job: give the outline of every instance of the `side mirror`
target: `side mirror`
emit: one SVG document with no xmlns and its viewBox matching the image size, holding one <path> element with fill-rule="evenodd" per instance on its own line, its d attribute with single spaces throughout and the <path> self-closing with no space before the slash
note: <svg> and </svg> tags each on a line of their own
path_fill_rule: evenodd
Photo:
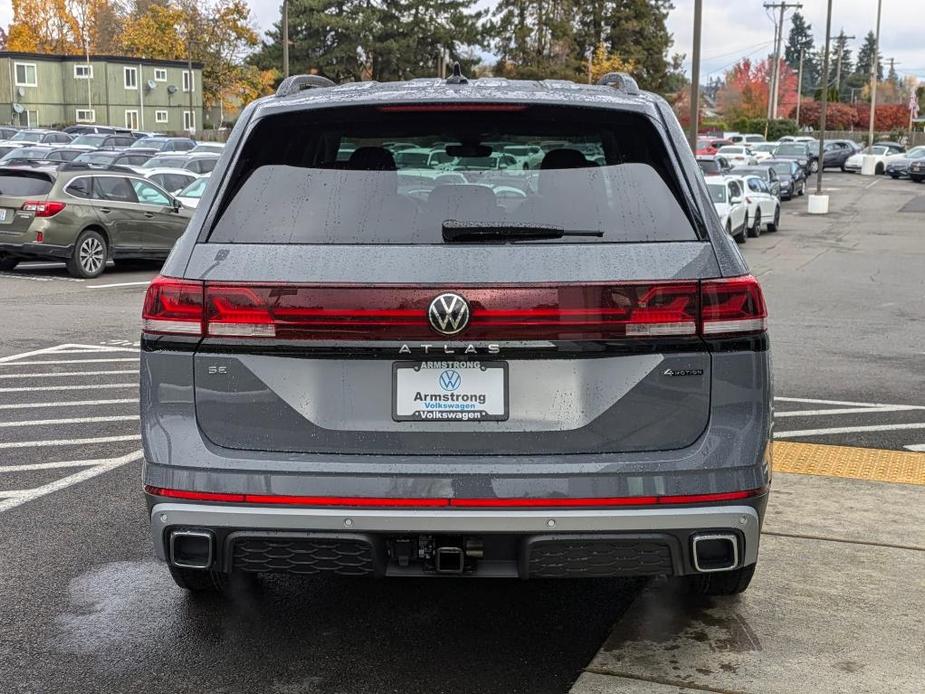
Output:
<svg viewBox="0 0 925 694">
<path fill-rule="evenodd" d="M 737 196 L 739 197 L 734 197 L 730 198 L 730 204 L 734 204 L 733 205 L 742 203 L 743 199 L 741 196 Z"/>
<path fill-rule="evenodd" d="M 172 196 L 170 198 L 170 207 L 173 213 L 177 213 L 184 207 L 180 200 Z"/>
</svg>

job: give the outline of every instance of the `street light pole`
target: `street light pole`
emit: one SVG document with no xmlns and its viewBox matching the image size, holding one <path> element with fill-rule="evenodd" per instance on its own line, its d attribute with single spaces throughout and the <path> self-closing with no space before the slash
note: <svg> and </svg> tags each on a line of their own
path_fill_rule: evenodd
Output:
<svg viewBox="0 0 925 694">
<path fill-rule="evenodd" d="M 284 78 L 290 77 L 289 52 L 289 33 L 288 10 L 288 0 L 283 0 L 282 13 L 282 48 L 283 68 Z"/>
<path fill-rule="evenodd" d="M 824 166 L 824 148 L 826 124 L 828 97 L 828 86 L 827 79 L 829 67 L 830 51 L 830 38 L 832 7 L 832 0 L 828 0 L 826 34 L 823 73 L 825 80 L 823 83 L 822 98 L 822 104 L 820 120 L 820 133 L 818 155 L 818 163 L 816 187 L 816 196 L 822 195 L 822 182 Z"/>
<path fill-rule="evenodd" d="M 876 100 L 878 78 L 879 56 L 879 41 L 881 17 L 882 0 L 878 0 L 874 54 L 872 58 L 871 73 L 871 100 L 869 120 L 869 133 L 868 146 L 873 145 L 874 135 Z"/>
<path fill-rule="evenodd" d="M 694 19 L 691 76 L 690 111 L 690 123 L 689 140 L 692 152 L 696 152 L 697 146 L 697 138 L 699 127 L 699 91 L 701 39 L 702 11 L 702 0 L 695 0 L 694 9 Z"/>
<path fill-rule="evenodd" d="M 805 48 L 801 47 L 800 52 L 797 95 L 796 114 L 796 119 L 797 127 L 799 127 L 802 96 L 803 70 L 804 64 L 804 56 Z"/>
</svg>

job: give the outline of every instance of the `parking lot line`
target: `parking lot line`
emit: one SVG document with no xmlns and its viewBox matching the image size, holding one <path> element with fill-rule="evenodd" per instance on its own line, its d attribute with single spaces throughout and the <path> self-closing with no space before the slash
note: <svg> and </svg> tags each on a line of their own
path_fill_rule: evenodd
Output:
<svg viewBox="0 0 925 694">
<path fill-rule="evenodd" d="M 885 406 L 846 408 L 839 408 L 812 410 L 800 410 L 780 412 L 775 410 L 775 418 L 784 417 L 802 417 L 867 413 L 897 412 L 902 411 L 921 410 L 925 410 L 925 406 L 899 405 L 883 405 Z"/>
<path fill-rule="evenodd" d="M 895 405 L 888 403 L 875 403 L 848 401 L 793 397 L 776 396 L 774 401 L 812 404 L 816 404 L 840 406 L 869 408 L 878 407 L 890 407 Z"/>
<path fill-rule="evenodd" d="M 37 420 L 28 420 L 9 422 L 0 422 L 0 428 L 31 426 L 62 425 L 74 424 L 95 423 L 115 422 L 122 421 L 135 421 L 139 419 L 139 415 L 116 415 L 114 416 L 103 416 L 72 418 Z"/>
<path fill-rule="evenodd" d="M 45 463 L 22 464 L 16 465 L 0 466 L 0 474 L 7 472 L 25 472 L 55 469 L 62 469 L 76 467 L 87 467 L 101 464 L 108 463 L 110 459 L 95 459 L 91 460 L 76 460 Z"/>
<path fill-rule="evenodd" d="M 66 407 L 79 406 L 83 407 L 92 406 L 102 406 L 116 404 L 126 404 L 139 402 L 137 398 L 119 398 L 117 399 L 87 400 L 81 401 L 32 402 L 28 403 L 22 403 L 0 404 L 0 410 L 15 410 L 27 408 Z"/>
<path fill-rule="evenodd" d="M 142 450 L 137 450 L 131 453 L 119 457 L 101 461 L 93 461 L 93 466 L 47 484 L 32 489 L 0 491 L 0 512 L 14 508 L 22 504 L 48 494 L 92 478 L 128 463 L 138 460 L 142 457 Z"/>
<path fill-rule="evenodd" d="M 133 387 L 137 387 L 138 383 L 119 383 L 117 384 L 102 384 L 80 385 L 48 386 L 23 387 L 7 388 L 0 388 L 0 393 L 44 391 L 75 390 L 106 389 L 112 389 Z"/>
<path fill-rule="evenodd" d="M 128 441 L 136 440 L 140 440 L 140 434 L 126 435 L 54 440 L 27 441 L 7 442 L 0 442 L 0 449 L 6 449 L 36 447 L 70 446 Z"/>
<path fill-rule="evenodd" d="M 816 436 L 850 433 L 875 432 L 907 430 L 925 429 L 925 422 L 914 422 L 912 423 L 903 423 L 871 425 L 839 427 L 812 429 L 791 431 L 775 432 L 775 438 L 786 438 Z"/>
<path fill-rule="evenodd" d="M 109 288 L 121 287 L 136 286 L 146 286 L 150 284 L 150 281 L 137 281 L 135 282 L 127 282 L 106 284 L 96 285 L 86 285 L 86 288 L 90 289 Z"/>
<path fill-rule="evenodd" d="M 135 362 L 139 361 L 139 357 L 129 357 L 127 358 L 108 358 L 76 360 L 50 360 L 11 362 L 0 363 L 0 367 L 7 366 L 42 365 L 80 364 L 93 363 L 130 362 Z"/>
<path fill-rule="evenodd" d="M 137 369 L 129 370 L 90 371 L 58 372 L 26 373 L 0 374 L 0 379 L 27 378 L 69 377 L 79 376 L 116 375 L 135 374 L 139 373 Z"/>
</svg>

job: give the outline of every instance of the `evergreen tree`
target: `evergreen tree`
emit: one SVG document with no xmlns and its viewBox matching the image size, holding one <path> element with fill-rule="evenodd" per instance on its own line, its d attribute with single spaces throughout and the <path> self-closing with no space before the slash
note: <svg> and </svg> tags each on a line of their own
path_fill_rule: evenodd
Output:
<svg viewBox="0 0 925 694">
<path fill-rule="evenodd" d="M 834 39 L 830 61 L 835 68 L 831 78 L 833 82 L 833 88 L 838 96 L 838 100 L 841 101 L 848 76 L 853 72 L 852 55 L 852 51 L 848 47 L 848 38 L 842 30 L 838 36 Z M 840 70 L 839 67 L 839 57 L 840 59 Z"/>
<path fill-rule="evenodd" d="M 804 57 L 803 64 L 803 86 L 802 91 L 803 95 L 812 94 L 818 82 L 821 62 L 815 49 L 811 25 L 807 23 L 801 13 L 795 12 L 791 19 L 791 26 L 784 52 L 784 58 L 787 63 L 795 72 L 799 72 L 800 54 L 802 48 Z"/>
<path fill-rule="evenodd" d="M 865 38 L 863 43 L 858 52 L 856 67 L 856 73 L 865 76 L 869 80 L 876 50 L 876 37 L 873 31 L 869 31 Z M 882 58 L 878 53 L 876 59 L 877 81 L 883 81 L 883 71 Z"/>
</svg>

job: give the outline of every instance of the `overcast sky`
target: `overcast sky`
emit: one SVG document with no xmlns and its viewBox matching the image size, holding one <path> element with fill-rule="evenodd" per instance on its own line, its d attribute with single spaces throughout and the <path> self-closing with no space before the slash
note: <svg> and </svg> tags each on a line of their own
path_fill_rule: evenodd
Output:
<svg viewBox="0 0 925 694">
<path fill-rule="evenodd" d="M 704 0 L 703 43 L 703 75 L 720 74 L 743 55 L 762 56 L 769 52 L 773 38 L 773 25 L 763 8 L 764 0 Z M 881 51 L 884 59 L 895 58 L 897 71 L 902 75 L 911 74 L 925 82 L 925 41 L 923 37 L 923 0 L 884 0 L 881 30 Z M 832 24 L 833 35 L 843 28 L 848 35 L 857 35 L 856 45 L 868 31 L 873 29 L 876 21 L 876 0 L 835 0 Z M 692 27 L 693 0 L 674 0 L 676 9 L 671 12 L 668 22 L 675 39 L 674 52 L 686 53 L 690 59 Z M 281 0 L 249 0 L 253 19 L 262 32 L 278 19 Z M 824 41 L 826 0 L 804 0 L 802 12 L 812 26 L 818 45 Z M 10 22 L 11 2 L 0 0 L 0 24 L 5 26 Z M 789 30 L 789 14 L 785 24 L 785 39 Z M 480 4 L 490 5 L 492 0 L 481 0 Z"/>
</svg>

